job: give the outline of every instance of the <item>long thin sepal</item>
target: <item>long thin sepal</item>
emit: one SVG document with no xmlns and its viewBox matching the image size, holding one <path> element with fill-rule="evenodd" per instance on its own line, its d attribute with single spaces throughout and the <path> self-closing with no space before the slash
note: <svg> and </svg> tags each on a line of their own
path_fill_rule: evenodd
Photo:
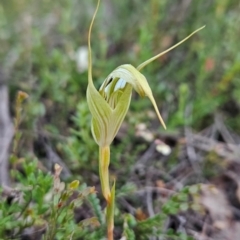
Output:
<svg viewBox="0 0 240 240">
<path fill-rule="evenodd" d="M 100 2 L 100 0 L 98 0 L 97 6 L 92 19 L 91 22 L 89 29 L 88 38 L 88 81 L 89 83 L 93 83 L 92 76 L 92 61 L 91 44 L 91 36 L 92 28 L 96 15 L 97 14 Z"/>
<path fill-rule="evenodd" d="M 140 71 L 141 70 L 147 65 L 161 56 L 175 48 L 191 37 L 193 35 L 204 28 L 205 26 L 202 27 L 196 30 L 189 35 L 185 38 L 179 42 L 168 49 L 151 58 L 147 60 L 138 66 L 137 69 Z"/>
</svg>

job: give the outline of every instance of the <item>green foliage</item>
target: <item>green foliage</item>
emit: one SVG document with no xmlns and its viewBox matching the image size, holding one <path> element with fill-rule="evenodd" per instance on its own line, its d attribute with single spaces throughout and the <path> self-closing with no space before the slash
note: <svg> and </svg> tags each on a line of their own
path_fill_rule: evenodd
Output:
<svg viewBox="0 0 240 240">
<path fill-rule="evenodd" d="M 13 190 L 15 189 L 10 190 L 9 195 L 5 199 L 1 199 L 0 204 L 0 214 L 2 223 L 0 225 L 0 235 L 3 239 L 6 233 L 10 238 L 15 238 L 19 237 L 20 233 L 27 227 L 32 226 L 35 222 L 38 224 L 43 224 L 43 219 L 38 217 L 46 213 L 49 208 L 49 204 L 44 201 L 44 195 L 49 191 L 52 184 L 52 176 L 44 174 L 36 168 L 36 162 L 32 162 L 24 165 L 24 175 L 16 171 L 12 171 L 12 175 L 21 182 L 21 188 Z M 34 201 L 35 203 L 34 205 L 30 204 Z"/>
<path fill-rule="evenodd" d="M 98 220 L 101 224 L 103 224 L 105 220 L 104 221 L 104 216 L 102 211 L 99 199 L 98 199 L 96 194 L 94 193 L 88 196 L 88 198 L 89 203 L 90 203 L 93 210 L 95 216 L 97 216 Z"/>
<path fill-rule="evenodd" d="M 99 226 L 99 222 L 96 217 L 85 219 L 79 223 L 76 222 L 74 215 L 74 210 L 82 205 L 83 201 L 87 198 L 91 199 L 92 204 L 99 215 L 99 210 L 98 201 L 96 197 L 94 188 L 91 188 L 84 186 L 79 187 L 79 182 L 76 180 L 67 185 L 60 181 L 59 176 L 61 169 L 56 171 L 54 176 L 43 172 L 37 168 L 37 161 L 23 163 L 23 173 L 13 170 L 12 174 L 19 183 L 19 187 L 15 189 L 1 190 L 2 197 L 0 203 L 0 239 L 20 239 L 24 232 L 28 227 L 34 227 L 35 231 L 39 231 L 41 235 L 45 232 L 43 239 L 47 240 L 60 239 L 75 239 L 75 235 L 81 230 L 81 235 L 89 234 L 88 227 L 95 227 Z M 8 191 L 8 194 L 3 192 Z M 100 220 L 102 217 L 100 214 Z"/>
<path fill-rule="evenodd" d="M 68 138 L 67 143 L 61 146 L 68 158 L 72 160 L 72 169 L 76 171 L 77 170 L 81 169 L 81 172 L 83 172 L 83 169 L 94 171 L 98 170 L 96 167 L 92 168 L 98 164 L 97 158 L 98 154 L 98 149 L 92 137 L 89 125 L 91 121 L 91 116 L 90 116 L 86 101 L 81 101 L 77 106 L 76 111 L 76 115 L 72 119 L 76 128 L 71 130 L 72 135 Z"/>
<path fill-rule="evenodd" d="M 169 215 L 175 215 L 180 211 L 186 211 L 191 208 L 192 202 L 191 204 L 190 197 L 191 197 L 199 194 L 201 185 L 194 185 L 192 186 L 187 186 L 185 187 L 180 191 L 175 194 L 163 205 L 162 210 L 164 214 Z"/>
<path fill-rule="evenodd" d="M 181 191 L 177 192 L 168 199 L 163 205 L 161 209 L 161 212 L 157 214 L 153 217 L 140 221 L 136 220 L 136 218 L 130 214 L 126 214 L 124 217 L 124 222 L 123 226 L 124 226 L 123 236 L 125 236 L 129 239 L 137 239 L 141 240 L 148 239 L 151 237 L 163 237 L 163 239 L 170 240 L 180 239 L 183 240 L 192 240 L 192 238 L 186 234 L 184 234 L 181 232 L 177 232 L 172 229 L 166 229 L 166 222 L 168 218 L 182 212 L 186 212 L 187 210 L 196 208 L 196 204 L 193 199 L 199 195 L 201 185 L 193 185 L 184 187 Z"/>
</svg>

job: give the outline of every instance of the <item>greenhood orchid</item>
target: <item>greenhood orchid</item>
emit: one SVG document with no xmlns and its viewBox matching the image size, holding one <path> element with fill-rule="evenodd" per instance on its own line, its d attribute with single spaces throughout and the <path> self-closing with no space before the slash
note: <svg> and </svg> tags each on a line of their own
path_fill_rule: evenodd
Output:
<svg viewBox="0 0 240 240">
<path fill-rule="evenodd" d="M 113 140 L 117 133 L 125 117 L 129 107 L 131 98 L 132 90 L 133 89 L 142 97 L 147 96 L 151 101 L 162 126 L 166 129 L 165 124 L 160 114 L 154 98 L 150 87 L 144 75 L 140 71 L 147 65 L 156 59 L 178 46 L 204 27 L 199 28 L 184 39 L 175 45 L 163 52 L 155 56 L 141 64 L 136 68 L 129 64 L 125 64 L 118 67 L 110 73 L 104 81 L 99 90 L 96 90 L 92 78 L 92 68 L 91 51 L 90 38 L 93 22 L 95 18 L 96 12 L 95 12 L 90 26 L 88 42 L 89 46 L 88 86 L 87 91 L 87 100 L 92 116 L 92 125 L 91 127 L 93 136 L 96 142 L 100 147 L 109 146 Z M 98 3 L 97 10 L 99 5 L 99 1 Z"/>
<path fill-rule="evenodd" d="M 151 89 L 144 75 L 140 71 L 147 65 L 164 54 L 168 52 L 182 43 L 204 27 L 198 29 L 192 33 L 187 37 L 172 47 L 142 63 L 136 68 L 129 64 L 125 64 L 118 67 L 110 73 L 104 81 L 99 90 L 96 89 L 93 83 L 92 74 L 91 42 L 91 33 L 94 20 L 99 6 L 100 0 L 98 0 L 98 4 L 90 25 L 88 39 L 88 76 L 87 99 L 88 104 L 92 117 L 91 129 L 94 139 L 99 146 L 99 171 L 103 195 L 107 202 L 107 214 L 108 236 L 108 240 L 113 239 L 113 230 L 114 224 L 113 220 L 115 183 L 110 191 L 108 167 L 110 163 L 110 145 L 115 137 L 128 111 L 131 99 L 132 92 L 133 88 L 141 97 L 147 96 L 152 103 L 161 124 L 166 129 L 165 124 L 160 114 Z"/>
</svg>

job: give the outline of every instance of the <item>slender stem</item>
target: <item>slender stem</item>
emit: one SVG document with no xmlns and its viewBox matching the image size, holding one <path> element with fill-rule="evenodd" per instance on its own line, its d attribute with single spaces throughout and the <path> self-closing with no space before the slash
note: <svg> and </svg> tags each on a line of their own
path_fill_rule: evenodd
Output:
<svg viewBox="0 0 240 240">
<path fill-rule="evenodd" d="M 106 216 L 107 230 L 107 234 L 108 240 L 113 240 L 114 220 L 114 214 L 115 194 L 115 181 L 110 192 L 109 179 L 109 173 L 108 169 L 110 161 L 110 149 L 109 145 L 104 147 L 100 147 L 99 150 L 99 169 L 101 185 L 103 195 L 107 202 L 107 206 L 106 209 L 107 211 Z"/>
<path fill-rule="evenodd" d="M 109 225 L 108 227 L 108 240 L 113 240 L 113 229 L 109 228 Z"/>
<path fill-rule="evenodd" d="M 107 226 L 108 236 L 108 240 L 113 240 L 114 221 L 114 213 L 115 197 L 115 181 L 112 187 L 110 199 L 107 205 L 107 217 L 106 215 L 107 221 Z"/>
<path fill-rule="evenodd" d="M 104 146 L 106 147 L 100 147 L 99 150 L 99 170 L 101 185 L 103 195 L 107 202 L 109 202 L 111 193 L 110 194 L 109 179 L 109 174 L 108 169 L 110 161 L 110 147 L 108 146 Z"/>
</svg>

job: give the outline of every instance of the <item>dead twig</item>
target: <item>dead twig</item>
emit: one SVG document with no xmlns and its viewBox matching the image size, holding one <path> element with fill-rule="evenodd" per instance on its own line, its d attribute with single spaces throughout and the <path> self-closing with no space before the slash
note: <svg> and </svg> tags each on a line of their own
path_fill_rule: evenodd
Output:
<svg viewBox="0 0 240 240">
<path fill-rule="evenodd" d="M 9 150 L 14 132 L 14 128 L 10 117 L 9 110 L 8 88 L 3 73 L 1 73 L 1 68 L 0 70 L 0 185 L 4 185 L 8 186 L 10 185 L 9 172 L 9 161 L 8 163 L 9 155 Z"/>
<path fill-rule="evenodd" d="M 214 152 L 221 157 L 230 160 L 234 160 L 240 157 L 240 153 L 239 146 L 235 144 L 222 143 L 213 139 L 195 134 L 192 134 L 191 137 L 191 142 L 188 142 L 190 145 L 199 150 L 206 151 L 204 152 L 209 152 L 213 151 Z"/>
</svg>

